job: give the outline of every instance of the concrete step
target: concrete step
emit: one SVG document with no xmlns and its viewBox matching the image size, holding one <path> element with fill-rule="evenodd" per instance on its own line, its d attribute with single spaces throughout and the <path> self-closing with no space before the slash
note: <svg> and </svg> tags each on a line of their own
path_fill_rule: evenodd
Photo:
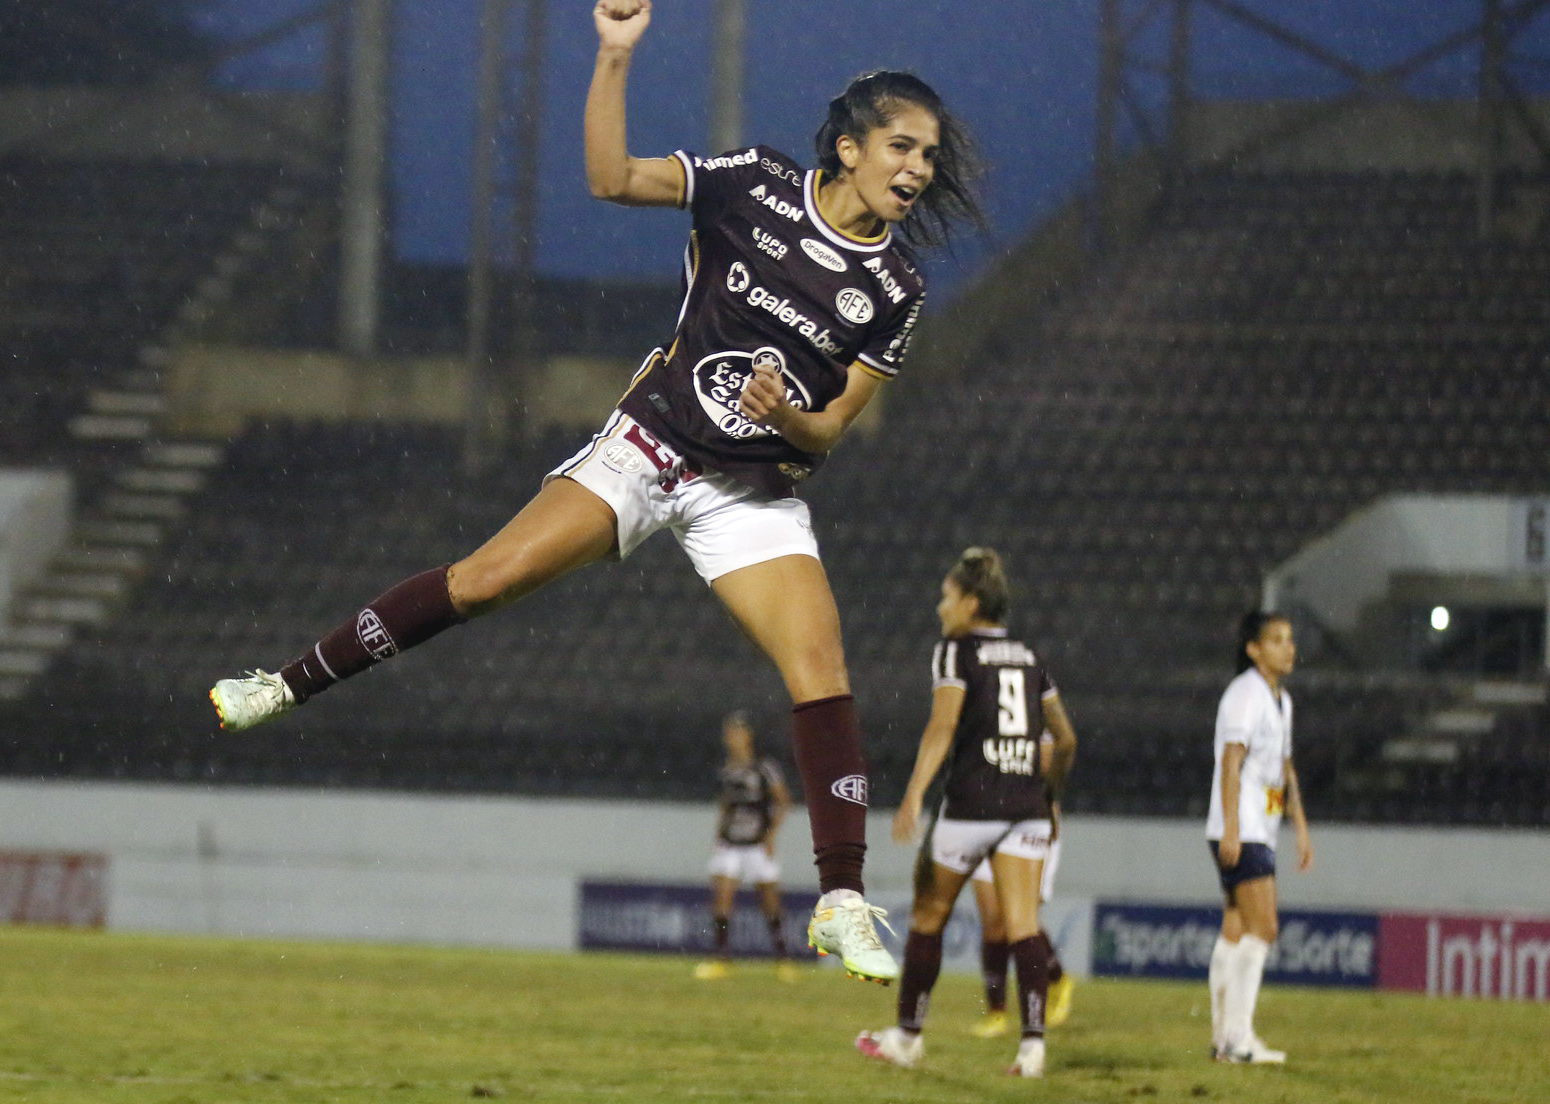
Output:
<svg viewBox="0 0 1550 1104">
<path fill-rule="evenodd" d="M 168 405 L 166 397 L 158 391 L 130 391 L 98 389 L 88 393 L 88 411 L 95 415 L 158 417 L 167 411 Z"/>
<path fill-rule="evenodd" d="M 112 604 L 100 598 L 55 596 L 28 596 L 13 604 L 13 618 L 24 621 L 78 625 L 99 625 L 107 621 Z"/>
<path fill-rule="evenodd" d="M 1483 706 L 1531 706 L 1542 705 L 1547 702 L 1547 683 L 1540 681 L 1509 682 L 1505 681 L 1477 682 L 1472 689 L 1471 696 L 1473 701 Z"/>
<path fill-rule="evenodd" d="M 147 444 L 142 458 L 144 463 L 151 466 L 175 468 L 212 468 L 221 465 L 225 458 L 225 449 L 217 444 L 198 442 L 154 442 Z"/>
<path fill-rule="evenodd" d="M 124 574 L 112 572 L 49 571 L 29 587 L 26 593 L 42 597 L 90 598 L 112 600 L 123 597 L 129 590 L 128 580 Z"/>
<path fill-rule="evenodd" d="M 1489 734 L 1494 728 L 1496 713 L 1490 709 L 1455 708 L 1439 710 L 1428 717 L 1425 726 L 1428 733 L 1445 737 L 1477 736 Z"/>
<path fill-rule="evenodd" d="M 68 430 L 72 437 L 81 440 L 143 440 L 152 436 L 154 429 L 153 421 L 148 417 L 123 415 L 82 414 L 69 419 Z"/>
<path fill-rule="evenodd" d="M 81 540 L 104 546 L 126 546 L 138 549 L 153 547 L 161 543 L 164 533 L 163 527 L 155 522 L 100 517 L 84 519 L 75 526 L 75 535 Z"/>
<path fill-rule="evenodd" d="M 129 546 L 94 544 L 82 544 L 67 549 L 54 558 L 53 567 L 76 571 L 109 571 L 127 575 L 139 574 L 145 569 L 146 557 L 141 548 Z"/>
<path fill-rule="evenodd" d="M 118 471 L 112 479 L 116 485 L 131 491 L 150 494 L 183 495 L 196 493 L 204 488 L 205 478 L 203 472 L 174 468 L 137 467 Z"/>
<path fill-rule="evenodd" d="M 0 647 L 18 647 L 38 650 L 59 651 L 69 646 L 74 634 L 68 625 L 56 622 L 25 622 L 0 629 Z"/>
<path fill-rule="evenodd" d="M 52 658 L 52 653 L 48 651 L 0 645 L 0 676 L 25 677 L 37 677 L 45 672 Z"/>
<path fill-rule="evenodd" d="M 146 520 L 150 519 L 175 520 L 182 517 L 186 510 L 183 497 L 176 495 L 122 492 L 105 494 L 101 507 L 102 511 L 110 517 L 123 519 Z"/>
</svg>

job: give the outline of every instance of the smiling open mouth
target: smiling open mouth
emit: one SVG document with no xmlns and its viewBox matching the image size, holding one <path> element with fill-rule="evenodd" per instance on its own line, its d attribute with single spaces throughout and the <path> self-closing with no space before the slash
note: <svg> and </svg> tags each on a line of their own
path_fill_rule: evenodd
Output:
<svg viewBox="0 0 1550 1104">
<path fill-rule="evenodd" d="M 903 203 L 907 205 L 913 202 L 918 195 L 918 191 L 909 187 L 896 185 L 891 187 L 891 191 Z"/>
</svg>

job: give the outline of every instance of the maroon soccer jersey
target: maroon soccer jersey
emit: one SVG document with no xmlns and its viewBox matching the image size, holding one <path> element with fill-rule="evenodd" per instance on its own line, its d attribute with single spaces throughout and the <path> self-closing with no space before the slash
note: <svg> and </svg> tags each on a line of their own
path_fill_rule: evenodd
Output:
<svg viewBox="0 0 1550 1104">
<path fill-rule="evenodd" d="M 775 793 L 784 780 L 778 764 L 771 758 L 761 758 L 743 766 L 723 765 L 718 776 L 722 812 L 717 831 L 719 839 L 729 844 L 744 846 L 762 842 L 773 821 Z"/>
<path fill-rule="evenodd" d="M 965 689 L 964 703 L 948 756 L 943 816 L 952 819 L 977 820 L 1041 819 L 1051 816 L 1039 761 L 1040 739 L 1045 727 L 1043 701 L 1058 691 L 1039 657 L 1022 642 L 1009 638 L 1003 630 L 989 629 L 939 641 L 932 655 L 933 686 L 954 685 Z"/>
<path fill-rule="evenodd" d="M 852 363 L 884 379 L 898 372 L 924 299 L 923 281 L 903 247 L 887 229 L 874 240 L 855 239 L 827 223 L 818 210 L 819 170 L 804 170 L 782 153 L 758 145 L 707 159 L 681 150 L 674 154 L 685 174 L 685 204 L 694 218 L 685 258 L 684 299 L 672 342 L 648 357 L 619 406 L 700 468 L 723 472 L 781 498 L 820 464 L 823 457 L 800 450 L 772 430 L 747 420 L 737 410 L 740 394 L 755 365 L 767 364 L 781 372 L 790 402 L 799 409 L 819 411 L 844 392 Z"/>
</svg>

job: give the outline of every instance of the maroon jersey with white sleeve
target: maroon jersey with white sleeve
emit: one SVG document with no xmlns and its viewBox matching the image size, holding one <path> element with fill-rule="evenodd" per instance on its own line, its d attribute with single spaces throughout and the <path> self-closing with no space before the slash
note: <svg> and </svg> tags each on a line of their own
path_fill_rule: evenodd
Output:
<svg viewBox="0 0 1550 1104">
<path fill-rule="evenodd" d="M 962 637 L 942 639 L 935 647 L 932 659 L 933 688 L 950 684 L 966 691 L 963 705 L 947 761 L 944 818 L 970 820 L 1016 820 L 1049 818 L 1050 812 L 1040 764 L 1040 739 L 1045 727 L 1043 702 L 1058 692 L 1040 658 L 1025 644 L 1009 637 L 1004 629 L 977 629 Z"/>
<path fill-rule="evenodd" d="M 671 343 L 648 357 L 619 406 L 698 468 L 723 472 L 781 498 L 820 464 L 824 457 L 798 449 L 773 430 L 751 422 L 738 411 L 739 397 L 755 366 L 767 364 L 781 373 L 790 403 L 801 410 L 821 411 L 844 391 L 852 363 L 885 380 L 898 373 L 924 299 L 924 284 L 905 248 L 887 227 L 876 239 L 857 239 L 830 225 L 819 211 L 817 197 L 822 175 L 767 147 L 757 146 L 708 158 L 682 151 L 673 154 L 685 174 L 685 203 L 694 220 L 685 256 L 683 304 Z"/>
</svg>

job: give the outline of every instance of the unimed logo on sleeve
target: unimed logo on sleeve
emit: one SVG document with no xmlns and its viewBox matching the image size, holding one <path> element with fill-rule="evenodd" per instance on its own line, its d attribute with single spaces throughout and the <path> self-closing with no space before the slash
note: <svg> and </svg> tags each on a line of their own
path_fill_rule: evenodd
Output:
<svg viewBox="0 0 1550 1104">
<path fill-rule="evenodd" d="M 0 922 L 34 924 L 99 929 L 105 924 L 107 909 L 107 856 L 90 853 L 16 852 L 0 852 Z"/>
</svg>

